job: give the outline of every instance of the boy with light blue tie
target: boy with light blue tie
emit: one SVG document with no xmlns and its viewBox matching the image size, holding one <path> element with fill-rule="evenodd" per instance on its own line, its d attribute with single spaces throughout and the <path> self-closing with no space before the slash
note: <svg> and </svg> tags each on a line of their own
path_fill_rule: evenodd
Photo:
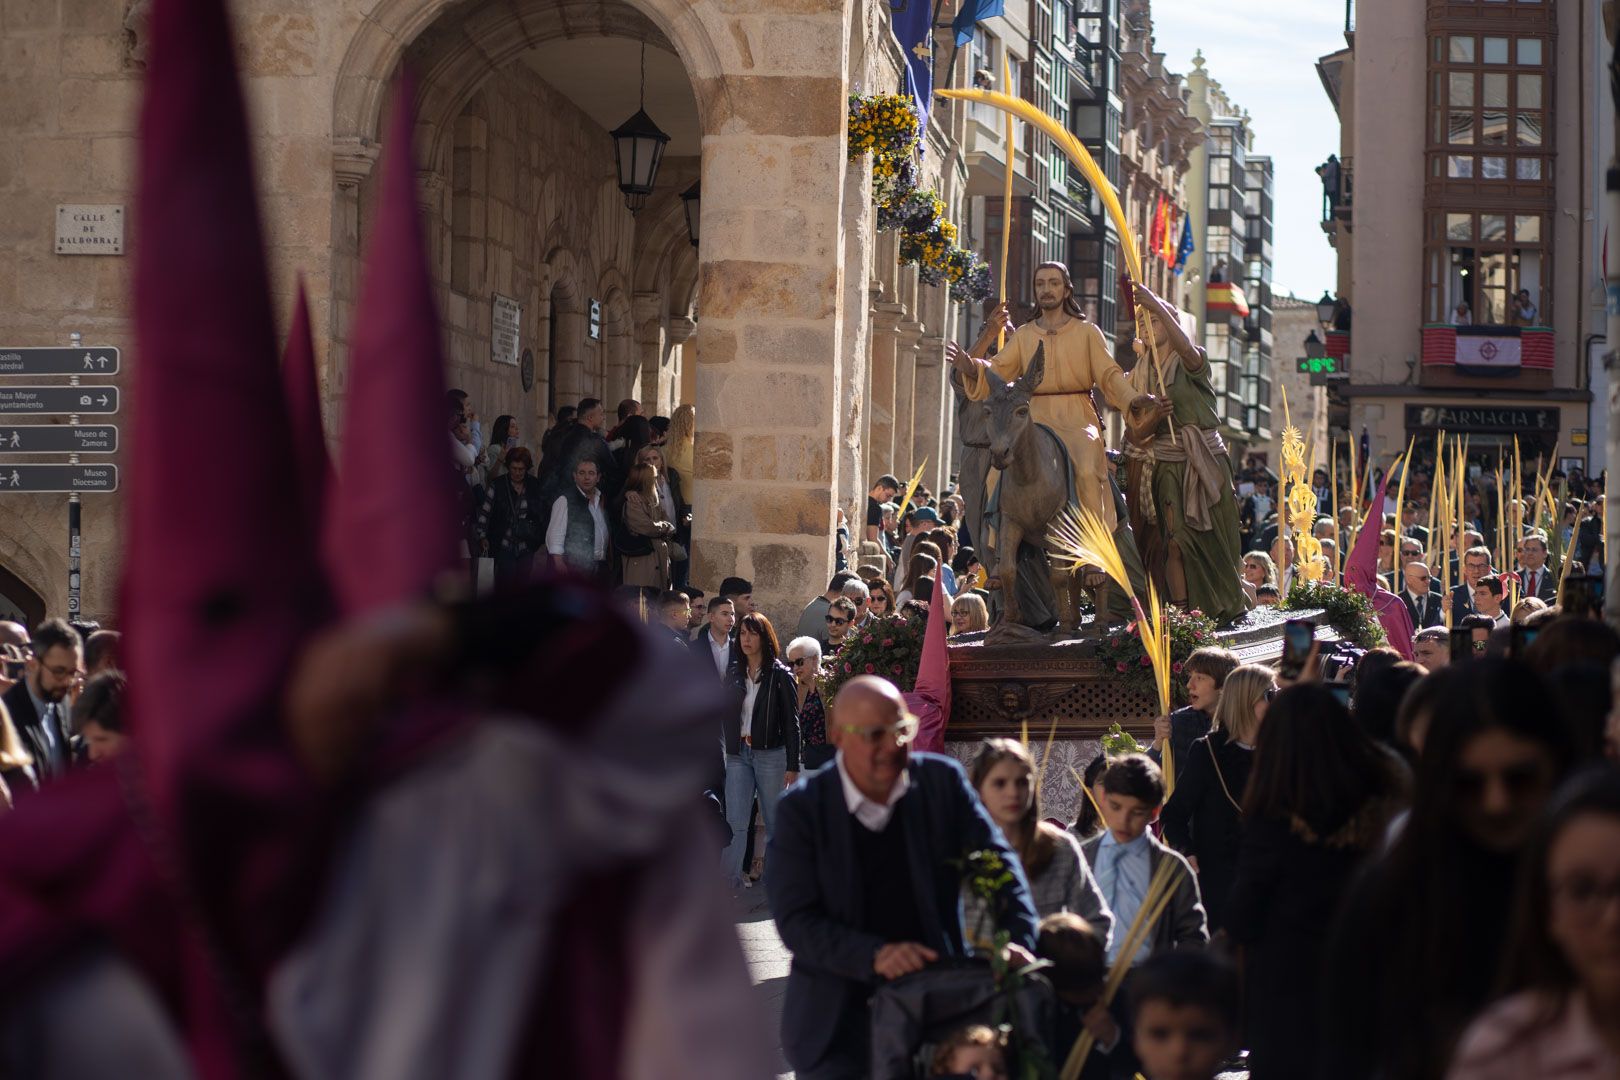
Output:
<svg viewBox="0 0 1620 1080">
<path fill-rule="evenodd" d="M 1142 906 L 1154 875 L 1167 858 L 1179 865 L 1167 906 L 1131 962 L 1135 966 L 1156 953 L 1183 946 L 1204 946 L 1210 938 L 1195 874 L 1181 855 L 1159 841 L 1149 830 L 1164 801 L 1164 782 L 1159 768 L 1144 754 L 1129 754 L 1110 765 L 1103 775 L 1102 813 L 1107 829 L 1082 845 L 1104 898 L 1115 917 L 1115 931 L 1107 956 L 1112 964 Z"/>
</svg>

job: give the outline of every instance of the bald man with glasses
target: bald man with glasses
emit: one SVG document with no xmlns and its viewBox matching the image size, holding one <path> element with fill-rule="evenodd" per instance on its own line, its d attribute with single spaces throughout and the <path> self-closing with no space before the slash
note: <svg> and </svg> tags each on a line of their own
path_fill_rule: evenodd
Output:
<svg viewBox="0 0 1620 1080">
<path fill-rule="evenodd" d="M 1399 595 L 1408 610 L 1415 630 L 1444 625 L 1444 605 L 1442 599 L 1432 586 L 1432 574 L 1427 565 L 1420 561 L 1414 560 L 1406 563 L 1403 569 L 1404 585 Z"/>
<path fill-rule="evenodd" d="M 944 755 L 909 752 L 918 724 L 892 683 L 862 675 L 845 684 L 832 704 L 827 733 L 837 752 L 833 766 L 805 776 L 781 797 L 767 860 L 773 871 L 765 878 L 780 937 L 793 955 L 781 1020 L 781 1048 L 801 1080 L 851 1080 L 869 1075 L 870 998 L 872 987 L 921 970 L 940 959 L 963 959 L 967 954 L 961 918 L 959 861 L 966 852 L 992 851 L 1012 873 L 1000 926 L 1023 951 L 1033 948 L 1037 922 L 1026 879 L 1015 855 L 979 800 L 960 765 Z"/>
</svg>

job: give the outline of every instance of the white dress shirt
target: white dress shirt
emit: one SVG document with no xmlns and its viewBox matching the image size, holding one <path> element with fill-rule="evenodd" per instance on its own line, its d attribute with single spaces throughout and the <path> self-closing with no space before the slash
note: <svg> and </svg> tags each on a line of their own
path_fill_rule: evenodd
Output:
<svg viewBox="0 0 1620 1080">
<path fill-rule="evenodd" d="M 705 628 L 704 633 L 710 649 L 712 658 L 719 675 L 724 678 L 728 671 L 731 648 L 731 640 L 729 636 L 716 643 L 713 632 Z"/>
<path fill-rule="evenodd" d="M 834 759 L 841 783 L 847 808 L 862 826 L 873 832 L 882 832 L 892 818 L 897 803 L 910 789 L 909 770 L 903 770 L 885 802 L 879 803 L 870 800 L 857 788 L 845 768 L 843 756 L 841 750 Z"/>
<path fill-rule="evenodd" d="M 568 523 L 569 506 L 567 496 L 557 496 L 553 505 L 551 517 L 546 536 L 546 549 L 551 555 L 561 557 L 565 554 L 565 546 Z M 593 558 L 598 562 L 605 560 L 608 531 L 608 526 L 602 507 L 602 497 L 599 490 L 587 498 L 593 522 Z"/>
<path fill-rule="evenodd" d="M 745 678 L 745 694 L 742 706 L 740 734 L 745 739 L 751 736 L 751 722 L 755 704 L 763 678 L 759 679 Z"/>
</svg>

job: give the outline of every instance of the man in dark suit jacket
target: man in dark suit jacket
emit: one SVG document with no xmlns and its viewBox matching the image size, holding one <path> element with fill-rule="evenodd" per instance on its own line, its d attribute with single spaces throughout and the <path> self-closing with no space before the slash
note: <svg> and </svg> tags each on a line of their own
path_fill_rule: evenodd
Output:
<svg viewBox="0 0 1620 1080">
<path fill-rule="evenodd" d="M 1426 565 L 1418 560 L 1407 564 L 1404 571 L 1404 586 L 1398 594 L 1407 608 L 1415 630 L 1444 624 L 1443 604 L 1438 591 L 1433 588 L 1432 573 Z"/>
<path fill-rule="evenodd" d="M 907 752 L 916 724 L 893 685 L 864 675 L 848 682 L 839 693 L 827 729 L 839 752 L 834 765 L 803 777 L 781 798 L 767 858 L 770 902 L 782 940 L 793 954 L 781 1020 L 781 1047 L 801 1080 L 866 1077 L 870 994 L 882 982 L 920 971 L 936 959 L 966 955 L 960 908 L 961 871 L 953 864 L 974 851 L 994 850 L 1012 873 L 1002 925 L 1019 948 L 1033 950 L 1037 921 L 1024 872 L 954 760 L 939 755 Z"/>
<path fill-rule="evenodd" d="M 1457 627 L 1465 616 L 1477 613 L 1473 592 L 1480 579 L 1491 573 L 1491 557 L 1488 547 L 1477 546 L 1464 550 L 1462 562 L 1462 581 L 1451 590 L 1452 625 Z"/>
<path fill-rule="evenodd" d="M 1522 597 L 1535 597 L 1550 605 L 1556 604 L 1558 581 L 1558 576 L 1547 567 L 1548 544 L 1545 534 L 1538 530 L 1527 534 L 1522 542 L 1520 556 L 1524 568 L 1518 571 Z"/>
<path fill-rule="evenodd" d="M 725 683 L 740 663 L 740 651 L 733 631 L 738 617 L 733 600 L 726 597 L 716 597 L 707 605 L 707 625 L 689 644 L 693 652 L 707 660 L 719 679 Z"/>
<path fill-rule="evenodd" d="M 24 746 L 34 760 L 34 774 L 41 783 L 65 775 L 72 761 L 67 695 L 83 674 L 83 647 L 79 634 L 62 619 L 50 619 L 32 631 L 32 652 L 23 679 L 5 693 L 3 700 Z"/>
</svg>

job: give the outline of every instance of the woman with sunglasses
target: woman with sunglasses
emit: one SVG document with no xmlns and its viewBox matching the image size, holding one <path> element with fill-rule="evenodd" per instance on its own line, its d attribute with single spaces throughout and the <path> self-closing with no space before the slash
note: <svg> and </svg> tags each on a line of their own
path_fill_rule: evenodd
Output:
<svg viewBox="0 0 1620 1080">
<path fill-rule="evenodd" d="M 892 586 L 886 581 L 879 578 L 867 583 L 869 591 L 868 611 L 875 617 L 879 618 L 895 614 L 897 607 Z"/>
<path fill-rule="evenodd" d="M 1615 1034 L 1620 1016 L 1620 772 L 1605 767 L 1579 777 L 1561 792 L 1527 849 L 1509 955 L 1508 984 L 1516 992 L 1492 1007 L 1473 1023 L 1461 1041 L 1448 1080 L 1515 1080 L 1521 1076 L 1594 1080 L 1620 1076 L 1620 1046 Z"/>
<path fill-rule="evenodd" d="M 1211 934 L 1225 927 L 1226 901 L 1236 873 L 1243 823 L 1241 804 L 1248 782 L 1256 741 L 1276 686 L 1274 670 L 1262 665 L 1244 665 L 1233 670 L 1224 681 L 1209 734 L 1194 741 L 1181 767 L 1173 792 L 1161 811 L 1165 839 L 1186 856 L 1197 875 Z"/>
<path fill-rule="evenodd" d="M 800 636 L 791 641 L 787 648 L 788 664 L 795 677 L 801 745 L 800 757 L 803 770 L 809 772 L 818 769 L 833 759 L 835 750 L 828 741 L 825 706 L 819 691 L 822 651 L 820 642 L 814 637 Z"/>
<path fill-rule="evenodd" d="M 780 659 L 778 640 L 767 616 L 756 612 L 744 616 L 738 624 L 737 643 L 742 661 L 734 670 L 734 686 L 741 696 L 741 707 L 723 725 L 726 767 L 726 816 L 733 835 L 721 858 L 732 890 L 744 888 L 743 864 L 752 804 L 757 793 L 768 845 L 774 831 L 777 804 L 784 789 L 796 779 L 800 766 L 800 740 L 796 686 L 793 673 Z"/>
<path fill-rule="evenodd" d="M 1351 891 L 1332 945 L 1321 1062 L 1330 1077 L 1434 1077 L 1442 1074 L 1465 1024 L 1488 1002 L 1505 952 L 1516 867 L 1543 807 L 1577 760 L 1577 740 L 1546 682 L 1533 669 L 1516 661 L 1487 658 L 1447 667 L 1430 675 L 1419 688 L 1432 705 L 1417 765 L 1412 810 L 1388 852 Z"/>
</svg>

